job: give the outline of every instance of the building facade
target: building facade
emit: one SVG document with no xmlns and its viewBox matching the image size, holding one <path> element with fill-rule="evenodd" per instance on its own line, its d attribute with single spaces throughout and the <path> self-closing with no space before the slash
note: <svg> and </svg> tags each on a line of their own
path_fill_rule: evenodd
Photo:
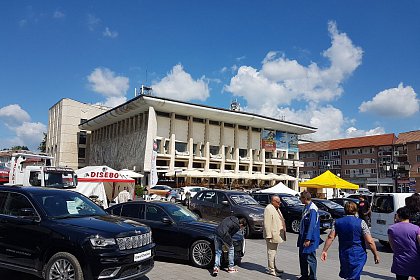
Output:
<svg viewBox="0 0 420 280">
<path fill-rule="evenodd" d="M 211 185 L 223 185 L 235 180 L 243 184 L 251 184 L 251 180 L 264 181 L 281 180 L 279 175 L 285 175 L 286 180 L 297 176 L 303 163 L 299 161 L 297 142 L 299 135 L 315 132 L 315 128 L 248 113 L 217 108 L 146 95 L 141 95 L 129 101 L 89 120 L 79 126 L 81 130 L 91 131 L 89 151 L 89 165 L 107 165 L 117 169 L 127 168 L 146 174 L 153 172 L 154 164 L 152 160 L 154 151 L 156 156 L 156 168 L 160 180 L 170 177 L 181 177 L 180 180 L 186 183 L 200 183 L 196 180 L 204 180 Z M 297 179 L 288 185 L 297 189 Z M 195 171 L 199 171 L 199 175 L 193 175 Z"/>
<path fill-rule="evenodd" d="M 78 169 L 87 165 L 87 161 L 89 148 L 88 144 L 89 132 L 85 130 L 80 130 L 78 126 L 84 121 L 102 113 L 109 109 L 108 107 L 83 103 L 65 97 L 55 104 L 49 109 L 48 128 L 46 146 L 46 153 L 54 157 L 54 164 L 60 166 L 66 166 L 74 169 Z"/>
<path fill-rule="evenodd" d="M 420 148 L 416 150 L 418 142 L 420 145 L 420 138 L 412 137 L 403 137 L 405 133 L 401 133 L 398 139 L 394 134 L 389 134 L 343 139 L 310 143 L 300 144 L 299 147 L 301 158 L 304 163 L 304 167 L 300 169 L 301 177 L 313 178 L 328 170 L 348 181 L 376 192 L 400 192 L 415 191 L 419 165 L 417 161 L 416 152 L 420 152 Z M 403 140 L 408 138 L 410 142 Z M 410 152 L 407 151 L 410 146 Z"/>
</svg>

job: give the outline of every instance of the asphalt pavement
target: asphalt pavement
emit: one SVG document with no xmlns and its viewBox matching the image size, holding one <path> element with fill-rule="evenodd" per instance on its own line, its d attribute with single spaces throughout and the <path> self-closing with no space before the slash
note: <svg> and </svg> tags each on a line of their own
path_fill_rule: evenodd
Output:
<svg viewBox="0 0 420 280">
<path fill-rule="evenodd" d="M 265 241 L 261 238 L 246 239 L 246 252 L 240 267 L 238 267 L 239 272 L 234 274 L 230 274 L 225 271 L 220 271 L 219 276 L 215 279 L 277 279 L 265 273 L 267 261 Z M 157 259 L 153 270 L 140 280 L 160 280 L 205 279 L 212 278 L 210 270 L 197 268 L 192 266 L 187 262 L 165 259 Z M 278 268 L 284 270 L 282 279 L 291 279 L 295 280 L 299 273 L 298 251 L 296 246 L 297 234 L 288 233 L 287 237 L 287 241 L 279 246 L 276 262 Z M 395 276 L 389 271 L 392 263 L 392 253 L 386 250 L 377 242 L 377 246 L 380 251 L 381 262 L 378 265 L 374 264 L 373 257 L 370 251 L 368 251 L 368 260 L 366 264 L 361 278 L 366 280 L 375 279 L 381 279 L 388 280 L 395 279 Z M 328 259 L 326 263 L 321 262 L 319 259 L 322 248 L 322 244 L 317 253 L 318 261 L 318 280 L 332 280 L 340 279 L 338 276 L 339 271 L 338 250 L 338 240 L 335 240 L 328 252 Z M 0 269 L 0 279 L 9 280 L 37 280 L 39 278 L 26 274 Z M 321 238 L 325 240 L 328 234 L 323 234 Z"/>
</svg>

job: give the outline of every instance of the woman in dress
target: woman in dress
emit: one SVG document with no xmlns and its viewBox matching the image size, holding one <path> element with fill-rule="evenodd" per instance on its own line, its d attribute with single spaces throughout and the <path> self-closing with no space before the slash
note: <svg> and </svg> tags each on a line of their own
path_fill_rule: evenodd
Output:
<svg viewBox="0 0 420 280">
<path fill-rule="evenodd" d="M 402 207 L 397 210 L 397 215 L 396 217 L 397 223 L 393 224 L 388 230 L 389 241 L 394 253 L 392 266 L 391 268 L 391 272 L 396 274 L 396 280 L 405 280 L 409 279 L 409 276 L 415 276 L 416 279 L 420 279 L 420 227 L 409 222 L 410 214 L 410 209 L 407 207 Z"/>
<path fill-rule="evenodd" d="M 374 256 L 375 263 L 378 264 L 380 259 L 374 241 L 371 236 L 367 223 L 355 215 L 359 212 L 357 206 L 354 202 L 348 202 L 345 206 L 345 212 L 346 216 L 337 219 L 324 245 L 323 251 L 320 259 L 325 262 L 327 259 L 327 251 L 337 235 L 339 240 L 340 277 L 349 280 L 359 280 L 362 271 L 367 259 L 366 246 L 367 243 Z"/>
</svg>

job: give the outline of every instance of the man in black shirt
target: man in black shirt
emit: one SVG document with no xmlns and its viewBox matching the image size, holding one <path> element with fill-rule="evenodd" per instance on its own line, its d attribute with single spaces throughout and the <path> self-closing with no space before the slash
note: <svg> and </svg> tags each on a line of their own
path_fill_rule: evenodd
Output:
<svg viewBox="0 0 420 280">
<path fill-rule="evenodd" d="M 368 226 L 370 226 L 370 215 L 371 213 L 370 204 L 365 198 L 363 195 L 360 195 L 359 198 L 359 203 L 358 212 L 359 218 L 360 218 L 365 221 Z"/>
</svg>

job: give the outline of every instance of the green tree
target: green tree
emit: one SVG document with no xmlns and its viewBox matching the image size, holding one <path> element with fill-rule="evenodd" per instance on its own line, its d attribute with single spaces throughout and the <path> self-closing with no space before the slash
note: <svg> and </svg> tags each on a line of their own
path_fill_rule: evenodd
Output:
<svg viewBox="0 0 420 280">
<path fill-rule="evenodd" d="M 39 145 L 38 148 L 39 151 L 45 153 L 46 151 L 46 145 L 47 137 L 47 133 L 44 132 L 43 135 L 44 135 L 43 139 Z"/>
<path fill-rule="evenodd" d="M 25 150 L 29 151 L 29 148 L 26 146 L 22 146 L 16 145 L 18 146 L 13 146 L 9 149 L 13 151 L 21 150 Z"/>
</svg>

